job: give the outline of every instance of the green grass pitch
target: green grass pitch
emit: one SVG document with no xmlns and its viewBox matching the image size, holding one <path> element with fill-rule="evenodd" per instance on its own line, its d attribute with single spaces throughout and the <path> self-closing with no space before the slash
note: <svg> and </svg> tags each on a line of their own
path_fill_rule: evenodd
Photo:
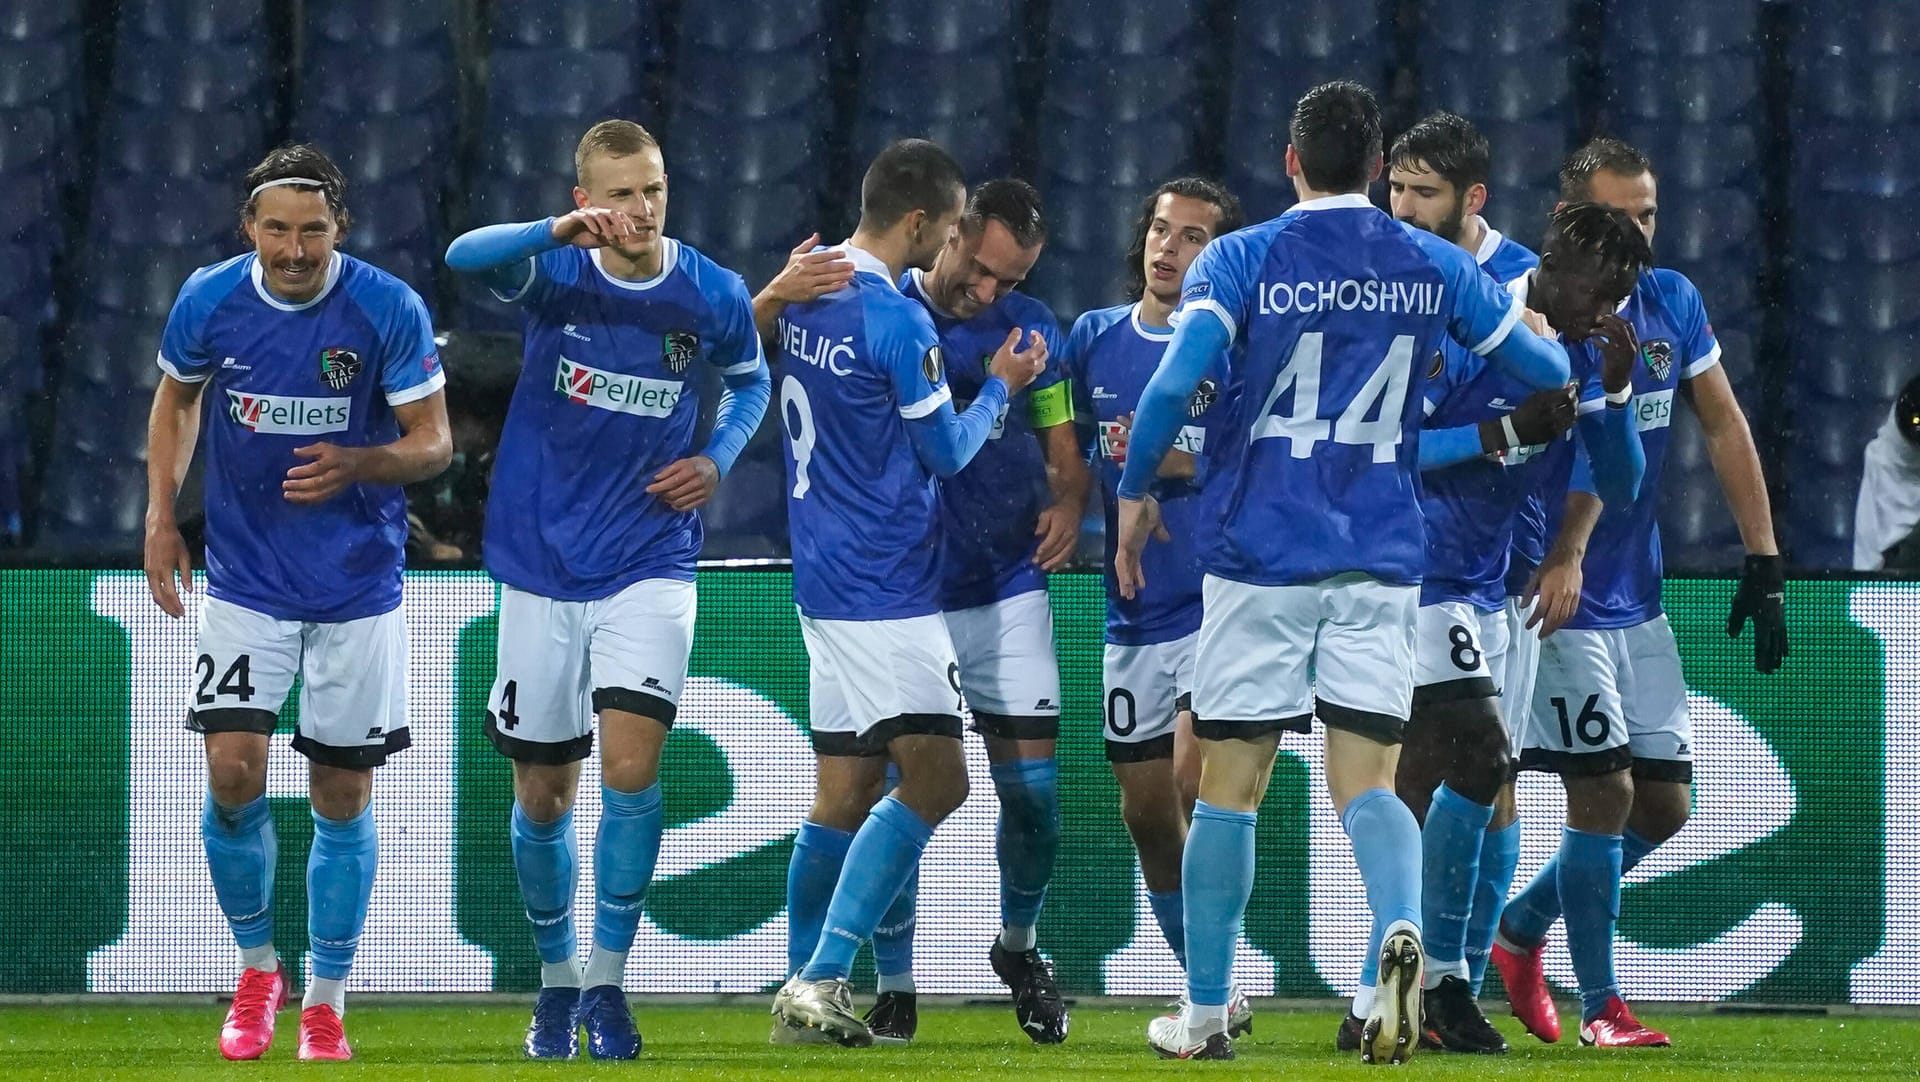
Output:
<svg viewBox="0 0 1920 1082">
<path fill-rule="evenodd" d="M 852 1082 L 857 1080 L 1068 1079 L 1107 1082 L 1139 1078 L 1304 1079 L 1377 1077 L 1354 1056 L 1334 1054 L 1331 1045 L 1339 1007 L 1307 1011 L 1259 1010 L 1255 1034 L 1238 1042 L 1234 1063 L 1164 1063 L 1147 1051 L 1142 1034 L 1154 1008 L 1079 1007 L 1068 1044 L 1041 1049 L 1023 1038 L 1006 1008 L 925 1003 L 917 1043 L 910 1048 L 857 1050 L 769 1045 L 767 1005 L 755 1003 L 698 1007 L 639 1005 L 635 1013 L 647 1045 L 639 1063 L 529 1063 L 517 1051 L 528 1008 L 491 999 L 464 1005 L 388 1002 L 370 996 L 357 999 L 346 1021 L 357 1059 L 349 1064 L 303 1064 L 296 1061 L 297 1010 L 282 1013 L 275 1045 L 260 1062 L 233 1065 L 220 1060 L 214 1045 L 223 1006 L 96 1004 L 0 1007 L 0 1080 L 178 1079 L 541 1079 L 631 1076 L 655 1080 L 705 1079 Z M 1729 1080 L 1846 1077 L 1863 1080 L 1919 1078 L 1920 1017 L 1717 1014 L 1650 1007 L 1643 1018 L 1673 1035 L 1674 1049 L 1601 1052 L 1578 1047 L 1571 1021 L 1561 1044 L 1547 1047 L 1524 1035 L 1510 1017 L 1495 1018 L 1515 1047 L 1505 1058 L 1420 1054 L 1398 1074 L 1447 1079 Z"/>
</svg>

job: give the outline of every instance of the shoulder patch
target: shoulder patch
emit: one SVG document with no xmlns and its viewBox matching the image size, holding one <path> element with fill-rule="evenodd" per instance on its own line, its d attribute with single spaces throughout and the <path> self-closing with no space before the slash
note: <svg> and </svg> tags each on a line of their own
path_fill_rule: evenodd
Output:
<svg viewBox="0 0 1920 1082">
<path fill-rule="evenodd" d="M 928 382 L 936 385 L 940 383 L 944 375 L 945 365 L 943 352 L 940 346 L 936 344 L 930 348 L 923 357 L 921 365 L 921 372 Z"/>
<path fill-rule="evenodd" d="M 1198 281 L 1186 287 L 1183 291 L 1181 300 L 1183 304 L 1203 300 L 1210 296 L 1211 290 L 1210 283 L 1206 281 Z"/>
<path fill-rule="evenodd" d="M 1444 371 L 1444 353 L 1440 350 L 1436 350 L 1433 357 L 1427 377 L 1430 380 L 1438 380 Z"/>
<path fill-rule="evenodd" d="M 1187 411 L 1189 418 L 1197 419 L 1203 416 L 1218 398 L 1219 384 L 1213 377 L 1209 376 L 1202 379 L 1188 400 Z"/>
</svg>

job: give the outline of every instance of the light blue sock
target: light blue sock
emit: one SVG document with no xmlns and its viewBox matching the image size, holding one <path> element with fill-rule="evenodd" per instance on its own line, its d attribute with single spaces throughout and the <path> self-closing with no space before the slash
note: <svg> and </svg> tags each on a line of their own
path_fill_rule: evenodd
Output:
<svg viewBox="0 0 1920 1082">
<path fill-rule="evenodd" d="M 596 910 L 593 937 L 596 948 L 624 953 L 631 948 L 653 874 L 661 841 L 663 819 L 661 791 L 658 782 L 637 793 L 627 793 L 602 785 L 603 809 L 595 844 Z"/>
<path fill-rule="evenodd" d="M 1191 1003 L 1201 1006 L 1218 1007 L 1227 1004 L 1232 982 L 1232 964 L 1254 878 L 1256 813 L 1225 810 L 1197 801 L 1182 861 L 1185 937 L 1188 949 L 1188 983 Z"/>
<path fill-rule="evenodd" d="M 1355 1008 L 1365 1003 L 1370 1003 L 1372 991 L 1377 987 L 1379 959 L 1387 925 L 1375 918 L 1371 925 L 1366 953 L 1364 957 L 1358 982 L 1359 990 L 1356 996 Z M 1367 1010 L 1354 1010 L 1351 1012 L 1357 1016 L 1367 1014 Z"/>
<path fill-rule="evenodd" d="M 883 978 L 900 978 L 911 974 L 917 915 L 918 867 L 917 862 L 907 880 L 875 929 L 872 944 L 877 974 Z M 886 793 L 890 793 L 898 786 L 900 778 L 898 765 L 890 762 L 887 769 Z"/>
<path fill-rule="evenodd" d="M 1435 789 L 1422 832 L 1422 943 L 1429 962 L 1429 980 L 1435 982 L 1443 975 L 1467 976 L 1465 960 L 1469 920 L 1478 879 L 1482 847 L 1494 808 L 1476 803 L 1443 783 Z"/>
<path fill-rule="evenodd" d="M 1471 914 L 1467 927 L 1466 950 L 1470 982 L 1476 996 L 1480 993 L 1494 938 L 1519 860 L 1521 829 L 1517 819 L 1505 828 L 1487 831 L 1483 843 Z"/>
<path fill-rule="evenodd" d="M 1553 923 L 1561 914 L 1558 882 L 1560 855 L 1556 852 L 1539 871 L 1530 883 L 1506 903 L 1498 923 L 1499 934 L 1515 946 L 1525 949 L 1537 948 L 1545 939 Z"/>
<path fill-rule="evenodd" d="M 789 925 L 788 974 L 798 973 L 812 956 L 817 945 L 827 910 L 854 835 L 850 832 L 809 822 L 803 822 L 796 836 L 790 862 L 787 886 Z"/>
<path fill-rule="evenodd" d="M 1564 902 L 1569 951 L 1583 1003 L 1583 1021 L 1597 1016 L 1612 996 L 1619 994 L 1613 964 L 1613 943 L 1619 903 L 1622 854 L 1622 836 L 1587 832 L 1564 827 L 1558 874 L 1559 893 Z"/>
<path fill-rule="evenodd" d="M 1525 890 L 1506 904 L 1504 914 L 1497 918 L 1502 932 L 1515 945 L 1532 948 L 1544 941 L 1553 922 L 1562 916 L 1562 902 L 1558 892 L 1558 852 L 1541 870 Z M 1628 830 L 1622 836 L 1621 875 L 1629 872 L 1659 846 Z M 1517 836 L 1514 843 L 1517 851 Z"/>
<path fill-rule="evenodd" d="M 209 791 L 204 803 L 201 827 L 206 857 L 218 903 L 240 948 L 252 948 L 270 944 L 273 937 L 272 894 L 278 847 L 268 801 L 264 795 L 235 809 L 220 806 Z"/>
<path fill-rule="evenodd" d="M 346 980 L 364 927 L 377 866 L 379 840 L 370 806 L 352 819 L 341 821 L 328 819 L 315 810 L 312 815 L 315 830 L 307 868 L 311 976 L 331 980 Z"/>
<path fill-rule="evenodd" d="M 1389 790 L 1376 788 L 1356 796 L 1348 805 L 1341 821 L 1349 836 L 1374 919 L 1383 929 L 1404 920 L 1420 928 L 1422 857 L 1420 826 L 1406 805 Z"/>
<path fill-rule="evenodd" d="M 572 961 L 577 955 L 571 908 L 577 885 L 577 848 L 571 809 L 550 823 L 538 823 L 528 817 L 516 800 L 512 808 L 510 835 L 514 867 L 540 960 L 549 965 Z"/>
<path fill-rule="evenodd" d="M 989 769 L 1001 806 L 995 842 L 1001 881 L 1001 913 L 1003 925 L 1015 928 L 1036 927 L 1057 857 L 1060 827 L 1057 785 L 1058 769 L 1056 760 L 1049 758 L 994 764 Z"/>
<path fill-rule="evenodd" d="M 879 801 L 854 837 L 828 909 L 819 944 L 800 976 L 809 981 L 848 977 L 859 946 L 870 937 L 882 914 L 897 896 L 931 837 L 933 827 L 892 794 Z"/>
<path fill-rule="evenodd" d="M 1164 892 L 1149 892 L 1148 897 L 1152 912 L 1166 942 L 1184 969 L 1187 963 L 1183 891 L 1175 890 Z"/>
<path fill-rule="evenodd" d="M 877 974 L 882 977 L 898 977 L 912 973 L 913 953 L 917 908 L 918 866 L 916 862 L 905 883 L 875 929 L 872 944 Z"/>
</svg>

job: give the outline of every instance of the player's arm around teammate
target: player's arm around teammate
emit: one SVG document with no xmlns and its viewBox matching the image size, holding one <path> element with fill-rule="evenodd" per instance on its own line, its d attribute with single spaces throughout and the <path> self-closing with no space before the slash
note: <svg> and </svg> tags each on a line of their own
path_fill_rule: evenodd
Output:
<svg viewBox="0 0 1920 1082">
<path fill-rule="evenodd" d="M 199 606 L 199 647 L 188 727 L 204 736 L 209 792 L 200 826 L 215 894 L 240 948 L 243 971 L 219 1044 L 228 1059 L 253 1059 L 266 1051 L 288 985 L 274 952 L 271 894 L 276 844 L 265 792 L 269 742 L 294 679 L 303 678 L 300 722 L 292 746 L 307 757 L 315 835 L 308 874 L 312 965 L 301 1022 L 301 1059 L 349 1059 L 344 1031 L 345 985 L 366 917 L 379 846 L 370 804 L 373 768 L 408 745 L 406 628 L 400 607 L 405 511 L 400 486 L 436 475 L 452 456 L 442 376 L 424 305 L 403 283 L 334 249 L 347 227 L 344 177 L 322 151 L 302 144 L 277 148 L 248 174 L 242 226 L 253 252 L 197 271 L 182 288 L 163 335 L 158 361 L 164 371 L 150 417 L 145 567 L 155 602 L 174 618 L 187 613 L 175 581 L 190 589 L 192 567 L 175 522 L 174 503 L 198 438 L 203 390 L 211 385 L 221 397 L 207 419 L 208 598 Z"/>
<path fill-rule="evenodd" d="M 598 1059 L 631 1059 L 642 1045 L 621 985 L 655 866 L 663 827 L 659 767 L 687 676 L 697 607 L 694 574 L 702 537 L 698 515 L 765 414 L 771 382 L 743 281 L 665 233 L 668 187 L 663 154 L 650 132 L 627 120 L 594 124 L 577 145 L 574 210 L 549 219 L 482 227 L 455 240 L 447 261 L 521 307 L 525 319 L 523 368 L 503 430 L 488 508 L 483 558 L 502 588 L 498 665 L 485 725 L 489 739 L 513 764 L 512 852 L 542 966 L 542 982 L 524 1048 L 535 1059 L 577 1055 L 577 1021 L 586 1028 L 588 1051 Z M 592 951 L 581 970 L 571 915 L 576 863 L 572 816 L 581 774 L 598 720 L 601 814 L 594 846 L 595 908 Z M 718 368 L 723 384 L 710 437 L 702 447 L 693 443 L 699 409 L 688 376 L 696 360 Z"/>
</svg>

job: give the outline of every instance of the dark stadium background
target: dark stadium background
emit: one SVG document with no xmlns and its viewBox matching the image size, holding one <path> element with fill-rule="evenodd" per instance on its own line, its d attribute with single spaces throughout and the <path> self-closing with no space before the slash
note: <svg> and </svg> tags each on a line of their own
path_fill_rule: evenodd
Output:
<svg viewBox="0 0 1920 1082">
<path fill-rule="evenodd" d="M 1534 246 L 1563 153 L 1593 133 L 1619 135 L 1650 152 L 1661 178 L 1657 256 L 1699 284 L 1762 452 L 1787 553 L 1803 569 L 1847 565 L 1862 449 L 1912 370 L 1920 244 L 1909 202 L 1920 183 L 1920 4 L 1836 0 L 331 0 L 5 0 L 0 8 L 0 543 L 31 559 L 130 558 L 140 550 L 145 428 L 159 327 L 190 269 L 237 253 L 238 176 L 272 144 L 312 139 L 336 156 L 349 178 L 353 231 L 344 247 L 413 283 L 447 333 L 451 399 L 484 415 L 512 365 L 513 314 L 455 281 L 438 260 L 448 240 L 471 226 L 569 210 L 573 142 L 597 118 L 630 116 L 661 136 L 673 187 L 667 228 L 760 285 L 809 231 L 834 240 L 850 231 L 865 157 L 895 135 L 926 134 L 951 147 L 976 181 L 1012 172 L 1043 191 L 1054 236 L 1029 285 L 1062 319 L 1119 299 L 1120 257 L 1139 197 L 1161 179 L 1190 170 L 1225 178 L 1258 220 L 1292 201 L 1280 160 L 1285 120 L 1298 93 L 1327 77 L 1357 77 L 1381 94 L 1391 136 L 1434 107 L 1458 110 L 1480 126 L 1495 147 L 1490 222 Z M 1669 566 L 1712 571 L 1738 565 L 1738 537 L 1690 415 L 1677 423 L 1662 520 Z M 708 513 L 712 555 L 779 555 L 785 550 L 777 425 L 766 425 Z M 457 510 L 462 489 L 426 494 Z"/>
</svg>

